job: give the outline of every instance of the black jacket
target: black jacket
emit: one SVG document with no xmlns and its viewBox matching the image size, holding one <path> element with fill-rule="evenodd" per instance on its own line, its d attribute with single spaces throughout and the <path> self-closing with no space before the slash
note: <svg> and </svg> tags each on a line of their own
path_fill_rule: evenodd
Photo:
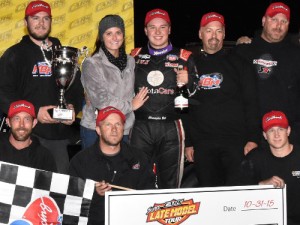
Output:
<svg viewBox="0 0 300 225">
<path fill-rule="evenodd" d="M 32 143 L 27 147 L 20 150 L 16 149 L 9 141 L 9 137 L 10 133 L 6 134 L 0 134 L 0 161 L 16 164 L 33 168 L 54 172 L 57 172 L 57 167 L 51 152 L 40 144 L 38 139 L 34 137 L 31 137 Z"/>
<path fill-rule="evenodd" d="M 202 140 L 223 140 L 252 141 L 258 143 L 260 135 L 260 124 L 257 94 L 257 89 L 255 79 L 255 75 L 251 67 L 242 59 L 235 54 L 226 51 L 223 49 L 214 54 L 207 54 L 204 52 L 195 58 L 195 63 L 197 68 L 198 80 L 198 89 L 196 94 L 190 98 L 194 100 L 199 104 L 190 105 L 188 117 L 186 125 L 190 128 L 186 138 L 186 142 L 187 146 L 191 146 L 195 143 Z"/>
<path fill-rule="evenodd" d="M 73 157 L 70 163 L 69 174 L 78 177 L 85 179 L 91 179 L 95 181 L 105 181 L 109 183 L 134 189 L 155 189 L 155 184 L 154 175 L 151 168 L 144 163 L 142 163 L 138 160 L 133 152 L 128 147 L 125 143 L 122 143 L 120 153 L 115 156 L 107 156 L 103 154 L 99 147 L 99 142 L 97 142 L 92 146 L 83 150 Z M 104 197 L 98 195 L 98 194 L 95 190 L 90 208 L 89 221 L 89 225 L 100 225 L 104 224 Z"/>
<path fill-rule="evenodd" d="M 41 106 L 58 105 L 59 93 L 59 89 L 56 83 L 55 78 L 50 67 L 46 62 L 39 46 L 32 42 L 29 36 L 25 35 L 19 43 L 7 49 L 0 59 L 0 110 L 5 113 L 7 113 L 10 103 L 17 100 L 23 99 L 31 102 L 35 106 L 36 114 Z M 72 137 L 73 127 L 61 124 L 46 124 L 38 123 L 33 132 L 42 138 L 54 140 L 62 140 Z M 78 72 L 73 83 L 65 95 L 67 103 L 74 104 L 76 114 L 81 110 L 83 99 L 83 89 L 80 80 L 80 72 Z M 59 40 L 55 38 L 49 37 L 49 38 L 53 44 L 52 49 L 56 46 L 61 45 Z M 44 51 L 46 57 L 50 62 L 52 58 L 52 51 Z"/>
</svg>

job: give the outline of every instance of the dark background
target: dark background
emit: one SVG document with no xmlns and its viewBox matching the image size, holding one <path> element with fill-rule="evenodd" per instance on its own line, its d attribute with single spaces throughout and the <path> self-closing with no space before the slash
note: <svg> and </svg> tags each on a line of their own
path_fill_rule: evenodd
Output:
<svg viewBox="0 0 300 225">
<path fill-rule="evenodd" d="M 147 43 L 147 39 L 144 33 L 144 21 L 146 13 L 150 10 L 156 8 L 160 8 L 168 11 L 172 25 L 170 39 L 174 46 L 183 47 L 191 43 L 195 42 L 199 43 L 198 33 L 200 21 L 203 14 L 213 11 L 220 13 L 225 17 L 226 31 L 225 41 L 236 41 L 241 36 L 245 35 L 252 36 L 256 30 L 261 28 L 261 20 L 269 4 L 278 1 L 266 0 L 193 0 L 134 0 L 135 36 L 135 47 L 143 46 Z M 283 2 L 291 7 L 291 15 L 289 32 L 298 33 L 300 25 L 300 0 L 284 0 Z"/>
</svg>

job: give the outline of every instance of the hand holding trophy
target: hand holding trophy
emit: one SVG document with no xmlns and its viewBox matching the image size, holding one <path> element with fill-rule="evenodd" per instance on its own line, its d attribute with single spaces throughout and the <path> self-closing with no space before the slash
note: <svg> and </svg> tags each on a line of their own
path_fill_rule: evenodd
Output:
<svg viewBox="0 0 300 225">
<path fill-rule="evenodd" d="M 69 88 L 72 84 L 75 78 L 77 72 L 79 68 L 79 64 L 78 62 L 81 55 L 85 54 L 85 59 L 89 51 L 84 46 L 81 50 L 73 47 L 67 46 L 61 46 L 53 50 L 55 51 L 53 53 L 52 68 L 52 72 L 55 77 L 56 83 L 59 88 L 59 103 L 57 107 L 53 109 L 52 118 L 58 120 L 73 120 L 73 109 L 68 109 L 64 94 Z"/>
</svg>

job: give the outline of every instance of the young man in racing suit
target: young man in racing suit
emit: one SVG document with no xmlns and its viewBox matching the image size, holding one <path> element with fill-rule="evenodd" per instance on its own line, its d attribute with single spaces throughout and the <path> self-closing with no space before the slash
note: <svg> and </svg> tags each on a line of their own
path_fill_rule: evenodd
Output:
<svg viewBox="0 0 300 225">
<path fill-rule="evenodd" d="M 135 80 L 135 94 L 144 87 L 148 87 L 148 94 L 149 98 L 142 107 L 135 111 L 136 120 L 130 138 L 130 143 L 132 147 L 136 148 L 143 158 L 156 165 L 157 180 L 158 188 L 176 188 L 180 187 L 183 170 L 184 146 L 184 130 L 180 118 L 182 115 L 174 110 L 174 106 L 175 90 L 178 83 L 182 83 L 192 87 L 192 74 L 194 74 L 194 63 L 190 52 L 186 50 L 173 47 L 169 40 L 169 36 L 171 31 L 171 24 L 169 16 L 167 12 L 161 9 L 153 9 L 146 14 L 144 31 L 148 39 L 148 43 L 146 47 L 133 49 L 131 55 L 136 59 Z M 177 70 L 180 66 L 184 70 Z"/>
</svg>

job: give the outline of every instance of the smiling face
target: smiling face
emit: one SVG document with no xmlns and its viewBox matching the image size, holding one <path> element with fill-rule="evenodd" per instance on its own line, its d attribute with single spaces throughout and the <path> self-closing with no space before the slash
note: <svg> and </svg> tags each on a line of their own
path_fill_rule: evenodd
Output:
<svg viewBox="0 0 300 225">
<path fill-rule="evenodd" d="M 12 117 L 7 119 L 6 121 L 10 128 L 11 134 L 12 139 L 13 137 L 13 141 L 17 141 L 22 142 L 26 141 L 29 139 L 32 132 L 32 130 L 35 126 L 37 122 L 38 121 L 31 116 L 31 115 L 26 112 L 22 112 L 18 113 Z"/>
<path fill-rule="evenodd" d="M 205 26 L 200 28 L 199 33 L 199 38 L 201 39 L 203 43 L 203 47 L 204 51 L 210 54 L 213 54 L 219 51 L 223 46 L 223 41 L 225 37 L 225 28 L 221 23 L 217 21 L 214 21 L 209 23 Z"/>
<path fill-rule="evenodd" d="M 104 32 L 103 37 L 103 41 L 106 48 L 110 53 L 116 57 L 120 56 L 119 55 L 119 50 L 122 45 L 124 41 L 124 35 L 121 29 L 117 27 L 111 27 Z"/>
<path fill-rule="evenodd" d="M 171 31 L 171 27 L 170 26 L 164 19 L 158 18 L 154 18 L 148 23 L 144 29 L 145 33 L 148 38 L 150 45 L 155 49 L 160 49 L 166 47 L 168 44 L 169 35 Z"/>
<path fill-rule="evenodd" d="M 35 39 L 33 40 L 41 41 L 46 39 L 49 35 L 51 31 L 51 26 L 52 20 L 48 13 L 42 11 L 32 16 L 28 16 L 26 20 L 25 19 L 25 24 L 27 28 L 29 34 L 31 38 Z"/>
<path fill-rule="evenodd" d="M 272 151 L 279 151 L 286 148 L 289 144 L 289 142 L 288 137 L 291 131 L 291 129 L 290 127 L 286 128 L 288 129 L 277 126 L 273 126 L 275 127 L 272 127 L 265 132 L 263 132 L 264 137 L 268 142 Z"/>
</svg>

